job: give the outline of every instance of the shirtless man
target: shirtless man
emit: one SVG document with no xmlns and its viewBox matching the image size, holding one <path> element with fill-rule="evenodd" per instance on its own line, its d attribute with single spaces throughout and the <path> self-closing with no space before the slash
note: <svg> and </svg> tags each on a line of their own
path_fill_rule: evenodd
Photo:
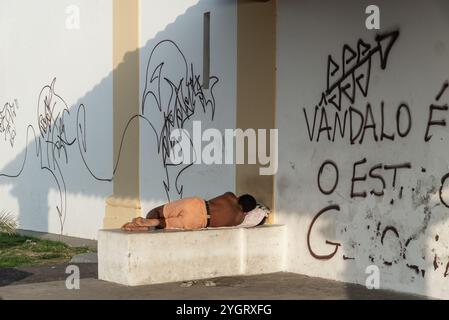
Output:
<svg viewBox="0 0 449 320">
<path fill-rule="evenodd" d="M 139 217 L 134 219 L 130 222 L 123 225 L 121 230 L 128 231 L 145 231 L 152 227 L 163 229 L 181 229 L 192 230 L 210 227 L 227 227 L 236 226 L 242 223 L 246 213 L 254 209 L 257 204 L 255 198 L 247 194 L 237 197 L 233 192 L 227 192 L 208 201 L 198 197 L 186 198 L 171 202 L 153 209 L 147 214 L 146 218 Z"/>
</svg>

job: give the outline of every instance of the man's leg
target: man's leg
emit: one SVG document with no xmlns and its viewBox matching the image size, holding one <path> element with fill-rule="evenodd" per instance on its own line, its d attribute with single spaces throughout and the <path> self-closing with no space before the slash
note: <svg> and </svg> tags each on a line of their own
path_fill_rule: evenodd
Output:
<svg viewBox="0 0 449 320">
<path fill-rule="evenodd" d="M 128 228 L 132 228 L 133 225 L 137 227 L 161 227 L 161 225 L 166 225 L 160 221 L 165 219 L 165 218 L 162 213 L 163 207 L 164 206 L 160 206 L 151 210 L 146 216 L 146 218 L 138 217 L 133 219 L 130 223 L 126 224 Z M 138 229 L 140 228 L 135 228 Z"/>
<path fill-rule="evenodd" d="M 147 219 L 157 219 L 164 218 L 163 213 L 164 206 L 161 206 L 157 207 L 148 212 L 148 214 L 146 216 Z"/>
<path fill-rule="evenodd" d="M 137 231 L 146 230 L 143 228 L 155 227 L 165 229 L 182 229 L 184 226 L 182 219 L 181 212 L 183 211 L 184 203 L 190 199 L 181 199 L 153 209 L 147 214 L 146 218 L 139 217 L 133 219 L 131 223 L 125 224 L 122 228 L 122 230 L 129 231 Z"/>
<path fill-rule="evenodd" d="M 159 226 L 160 222 L 161 219 L 157 218 L 147 218 L 147 219 L 140 217 L 132 219 L 132 223 L 133 223 L 137 226 L 151 227 L 155 227 Z"/>
<path fill-rule="evenodd" d="M 124 224 L 121 229 L 124 231 L 146 231 L 151 227 L 156 227 L 160 225 L 160 219 L 147 219 L 139 217 L 140 218 L 136 218 L 131 222 Z"/>
<path fill-rule="evenodd" d="M 124 224 L 121 228 L 121 230 L 126 231 L 148 231 L 148 227 L 142 226 L 138 226 L 131 222 Z"/>
</svg>

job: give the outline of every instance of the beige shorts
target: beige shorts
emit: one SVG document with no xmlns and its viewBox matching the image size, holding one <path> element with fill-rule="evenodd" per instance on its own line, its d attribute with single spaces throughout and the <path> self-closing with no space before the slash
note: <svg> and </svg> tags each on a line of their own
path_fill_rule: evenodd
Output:
<svg viewBox="0 0 449 320">
<path fill-rule="evenodd" d="M 205 202 L 205 200 L 198 197 L 193 197 L 189 198 L 186 198 L 171 202 L 163 206 L 163 219 L 162 224 L 164 229 L 184 229 L 191 230 L 205 228 L 207 225 L 207 212 Z"/>
</svg>

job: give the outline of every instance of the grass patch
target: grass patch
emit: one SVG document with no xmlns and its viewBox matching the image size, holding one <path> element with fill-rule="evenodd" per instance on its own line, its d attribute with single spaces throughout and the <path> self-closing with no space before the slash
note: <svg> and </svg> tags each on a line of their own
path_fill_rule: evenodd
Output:
<svg viewBox="0 0 449 320">
<path fill-rule="evenodd" d="M 0 233 L 0 268 L 24 266 L 35 266 L 68 262 L 73 256 L 82 253 L 93 252 L 89 247 L 71 247 L 64 243 L 56 241 L 44 240 L 26 236 L 22 236 L 17 234 L 9 235 L 5 233 Z"/>
</svg>

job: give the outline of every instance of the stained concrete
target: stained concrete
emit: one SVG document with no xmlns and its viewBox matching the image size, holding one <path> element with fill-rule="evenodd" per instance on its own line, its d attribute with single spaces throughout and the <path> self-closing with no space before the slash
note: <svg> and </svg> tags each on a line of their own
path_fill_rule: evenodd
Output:
<svg viewBox="0 0 449 320">
<path fill-rule="evenodd" d="M 290 273 L 276 273 L 265 275 L 226 277 L 190 282 L 184 282 L 132 287 L 125 286 L 102 281 L 92 278 L 80 279 L 80 290 L 67 290 L 63 280 L 39 283 L 12 285 L 0 287 L 0 299 L 131 299 L 178 299 L 182 300 L 197 299 L 235 299 L 239 300 L 246 299 L 250 300 L 273 299 L 387 299 L 426 299 L 423 297 L 398 293 L 390 291 L 376 290 L 369 290 L 362 286 L 355 285 L 321 279 Z"/>
</svg>

